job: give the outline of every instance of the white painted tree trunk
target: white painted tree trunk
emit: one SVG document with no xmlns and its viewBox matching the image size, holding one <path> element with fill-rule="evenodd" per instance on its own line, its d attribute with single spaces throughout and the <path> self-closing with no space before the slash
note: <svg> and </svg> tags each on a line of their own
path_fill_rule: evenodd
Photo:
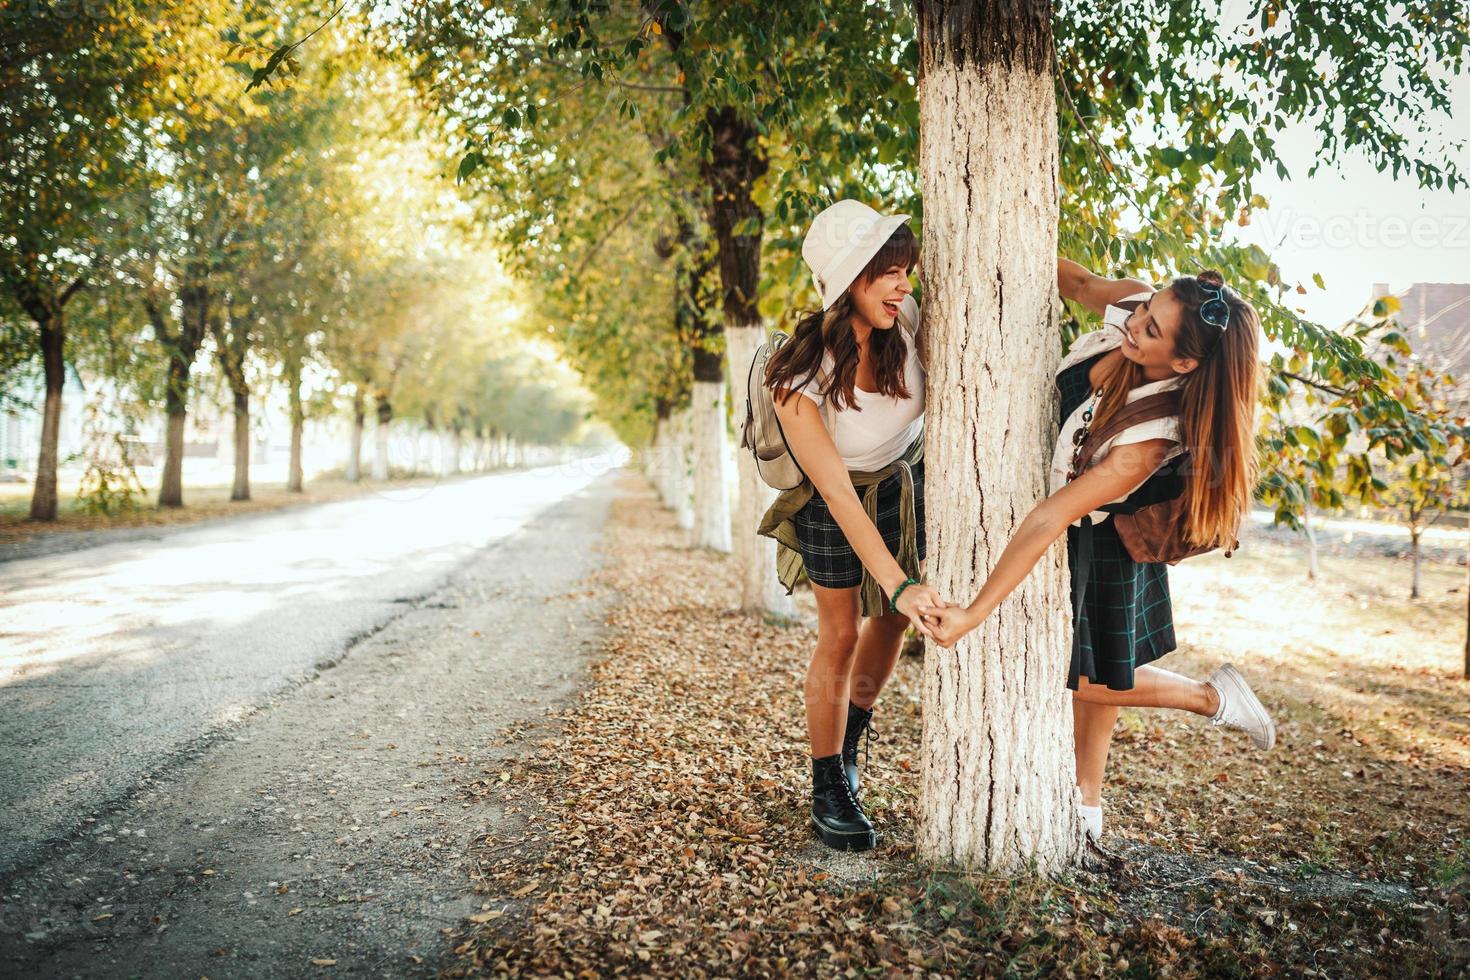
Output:
<svg viewBox="0 0 1470 980">
<path fill-rule="evenodd" d="M 1045 475 L 1056 426 L 1053 370 L 1060 357 L 1055 294 L 1058 142 L 1050 53 L 1049 10 L 995 0 L 953 5 L 920 0 L 923 232 L 924 320 L 928 350 L 926 503 L 929 581 L 949 600 L 969 602 L 1023 519 L 1046 494 Z M 1082 851 L 1066 677 L 1069 660 L 1069 587 L 1062 543 L 1048 550 L 1026 581 L 984 623 L 949 652 L 930 644 L 924 657 L 923 809 L 916 842 L 926 858 L 1003 871 L 1054 870 L 1075 861 Z"/>
<path fill-rule="evenodd" d="M 731 518 L 729 494 L 725 479 L 726 458 L 730 448 L 727 439 L 725 384 L 723 379 L 719 381 L 694 381 L 691 403 L 692 472 L 693 480 L 693 517 L 696 546 L 727 553 L 731 551 Z"/>
<path fill-rule="evenodd" d="M 1307 577 L 1309 581 L 1314 581 L 1318 578 L 1319 570 L 1318 545 L 1314 529 L 1312 525 L 1313 511 L 1309 497 L 1303 504 L 1303 526 L 1308 548 L 1308 572 Z"/>
<path fill-rule="evenodd" d="M 659 464 L 661 454 L 667 438 L 665 420 L 656 417 L 648 446 L 641 453 L 640 461 L 642 470 L 659 495 L 660 501 L 666 503 L 662 478 L 662 470 Z"/>
<path fill-rule="evenodd" d="M 756 535 L 756 526 L 777 494 L 760 479 L 750 452 L 737 446 L 738 479 L 733 538 L 734 553 L 741 571 L 741 609 L 783 619 L 793 619 L 796 615 L 795 603 L 776 576 L 776 541 Z M 748 371 L 756 350 L 766 337 L 766 331 L 759 325 L 738 325 L 727 322 L 725 329 L 727 364 L 735 413 L 737 432 L 745 417 Z"/>
<path fill-rule="evenodd" d="M 686 407 L 674 413 L 674 452 L 671 462 L 672 506 L 680 527 L 686 530 L 692 530 L 694 525 L 693 495 L 693 456 L 692 452 L 693 432 L 692 408 Z"/>
<path fill-rule="evenodd" d="M 458 443 L 457 436 L 450 432 L 440 432 L 439 441 L 439 473 L 441 477 L 454 475 L 458 470 L 457 460 L 458 454 Z"/>
<path fill-rule="evenodd" d="M 364 417 L 360 411 L 354 414 L 350 438 L 348 460 L 346 466 L 346 479 L 351 482 L 358 482 L 361 478 L 361 460 L 364 431 Z"/>
<path fill-rule="evenodd" d="M 1421 599 L 1421 584 L 1422 531 L 1419 527 L 1415 526 L 1411 530 L 1412 577 L 1411 592 L 1411 599 Z"/>
<path fill-rule="evenodd" d="M 373 480 L 380 481 L 388 480 L 389 475 L 389 425 L 379 421 L 375 428 L 375 450 L 371 474 Z"/>
</svg>

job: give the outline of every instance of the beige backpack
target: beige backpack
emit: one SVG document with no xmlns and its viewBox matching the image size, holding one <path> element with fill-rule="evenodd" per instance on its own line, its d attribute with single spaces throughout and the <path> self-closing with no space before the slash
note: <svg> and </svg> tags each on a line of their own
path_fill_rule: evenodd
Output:
<svg viewBox="0 0 1470 980">
<path fill-rule="evenodd" d="M 756 351 L 747 376 L 747 411 L 741 430 L 741 447 L 751 451 L 761 478 L 768 486 L 781 491 L 796 488 L 805 478 L 805 474 L 791 453 L 775 411 L 773 392 L 764 385 L 766 366 L 771 356 L 790 339 L 786 334 L 778 331 Z M 912 297 L 907 297 L 900 306 L 899 323 L 912 343 L 916 342 L 919 309 Z M 829 433 L 833 432 L 833 424 L 825 399 L 818 410 Z M 819 371 L 815 379 L 824 388 L 828 381 L 826 373 Z"/>
<path fill-rule="evenodd" d="M 755 352 L 747 377 L 747 409 L 741 432 L 741 447 L 750 451 L 761 479 L 769 486 L 780 492 L 798 487 L 806 477 L 789 448 L 776 413 L 773 392 L 764 384 L 767 362 L 790 339 L 785 333 L 777 332 Z M 818 409 L 825 425 L 832 431 L 826 403 Z M 824 385 L 827 377 L 819 372 L 818 383 Z"/>
</svg>

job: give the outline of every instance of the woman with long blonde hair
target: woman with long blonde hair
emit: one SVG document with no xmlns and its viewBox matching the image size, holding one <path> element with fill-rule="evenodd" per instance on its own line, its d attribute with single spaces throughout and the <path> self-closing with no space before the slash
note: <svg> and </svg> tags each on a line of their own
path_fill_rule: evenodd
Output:
<svg viewBox="0 0 1470 980">
<path fill-rule="evenodd" d="M 1258 314 L 1213 271 L 1177 278 L 1158 292 L 1138 280 L 1107 280 L 1066 259 L 1058 259 L 1059 293 L 1104 317 L 1106 327 L 1081 335 L 1056 372 L 1062 424 L 1051 465 L 1051 494 L 1024 519 L 972 603 L 932 611 L 924 617 L 937 641 L 948 647 L 986 618 L 1018 585 L 1057 538 L 1066 532 L 1073 585 L 1074 642 L 1068 684 L 1073 691 L 1074 743 L 1081 809 L 1091 837 L 1102 832 L 1101 790 L 1113 729 L 1122 706 L 1175 708 L 1210 717 L 1215 724 L 1245 729 L 1260 749 L 1274 745 L 1274 723 L 1236 668 L 1226 663 L 1201 682 L 1163 669 L 1152 663 L 1175 648 L 1166 563 L 1134 561 L 1110 517 L 1182 496 L 1182 528 L 1189 546 L 1230 548 L 1249 507 L 1256 474 L 1254 415 L 1259 379 Z M 1178 390 L 1178 413 L 1151 418 L 1139 411 L 1132 425 L 1119 413 L 1143 398 Z M 1111 431 L 1111 436 L 1082 451 L 1090 435 Z"/>
</svg>

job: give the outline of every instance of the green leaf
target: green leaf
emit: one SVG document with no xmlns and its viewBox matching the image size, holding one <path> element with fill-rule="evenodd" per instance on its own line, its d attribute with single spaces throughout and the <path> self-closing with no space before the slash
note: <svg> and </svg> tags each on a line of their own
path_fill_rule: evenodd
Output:
<svg viewBox="0 0 1470 980">
<path fill-rule="evenodd" d="M 471 151 L 462 158 L 458 166 L 457 181 L 462 182 L 470 176 L 483 163 L 483 155 L 477 151 Z"/>
</svg>

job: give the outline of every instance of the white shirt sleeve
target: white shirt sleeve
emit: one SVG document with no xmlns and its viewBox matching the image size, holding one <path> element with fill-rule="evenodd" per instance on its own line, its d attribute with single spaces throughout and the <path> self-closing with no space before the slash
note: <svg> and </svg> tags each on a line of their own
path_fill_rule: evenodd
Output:
<svg viewBox="0 0 1470 980">
<path fill-rule="evenodd" d="M 1179 418 L 1175 416 L 1147 421 L 1129 427 L 1110 439 L 1094 456 L 1094 463 L 1098 461 L 1114 448 L 1156 439 L 1166 439 L 1173 442 L 1162 462 L 1166 462 L 1183 453 L 1183 439 Z"/>
<path fill-rule="evenodd" d="M 1109 444 L 1111 448 L 1163 438 L 1178 443 L 1182 441 L 1180 422 L 1177 416 L 1146 421 L 1129 427 L 1113 438 Z"/>
</svg>

